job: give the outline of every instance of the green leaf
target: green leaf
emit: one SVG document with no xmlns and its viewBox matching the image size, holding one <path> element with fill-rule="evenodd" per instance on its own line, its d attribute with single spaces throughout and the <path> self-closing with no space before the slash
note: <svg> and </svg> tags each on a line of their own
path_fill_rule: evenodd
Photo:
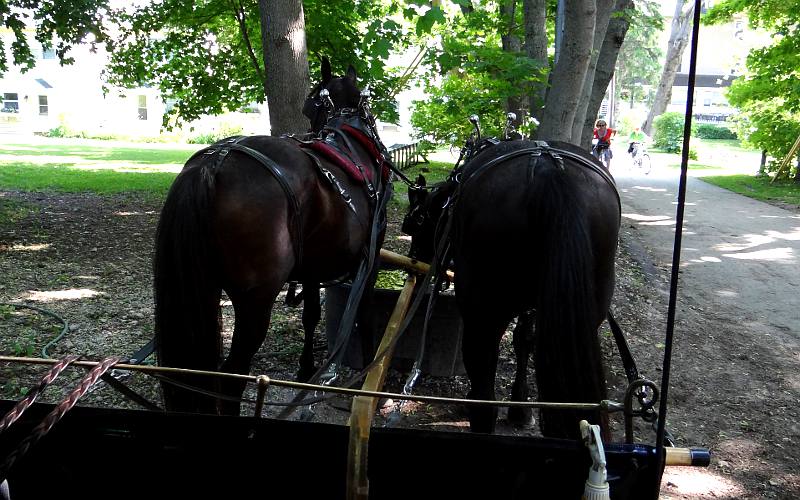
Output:
<svg viewBox="0 0 800 500">
<path fill-rule="evenodd" d="M 416 29 L 417 36 L 426 33 L 430 33 L 435 23 L 444 23 L 446 19 L 444 13 L 441 8 L 437 6 L 438 7 L 433 7 L 417 20 Z"/>
</svg>

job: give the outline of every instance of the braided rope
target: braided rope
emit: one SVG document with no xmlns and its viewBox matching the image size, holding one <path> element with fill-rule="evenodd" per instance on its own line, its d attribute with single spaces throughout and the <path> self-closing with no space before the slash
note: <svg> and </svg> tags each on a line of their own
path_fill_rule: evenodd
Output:
<svg viewBox="0 0 800 500">
<path fill-rule="evenodd" d="M 50 384 L 59 376 L 61 372 L 65 369 L 72 363 L 80 358 L 80 356 L 74 355 L 69 355 L 59 361 L 42 377 L 37 386 L 31 388 L 25 397 L 16 404 L 15 407 L 5 414 L 0 422 L 0 434 L 21 417 L 24 412 L 30 407 L 46 388 Z"/>
<path fill-rule="evenodd" d="M 23 440 L 14 452 L 9 455 L 0 467 L 0 482 L 5 478 L 9 469 L 13 466 L 17 459 L 24 455 L 31 447 L 49 432 L 52 428 L 77 402 L 97 381 L 101 376 L 114 366 L 126 359 L 121 357 L 110 357 L 104 359 L 98 364 L 84 377 L 73 391 L 47 415 L 44 420 L 35 427 L 30 435 Z"/>
</svg>

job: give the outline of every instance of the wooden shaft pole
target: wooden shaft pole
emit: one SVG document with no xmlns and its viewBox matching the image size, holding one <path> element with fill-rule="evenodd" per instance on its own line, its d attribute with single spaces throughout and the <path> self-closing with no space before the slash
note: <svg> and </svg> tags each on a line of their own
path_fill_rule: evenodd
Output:
<svg viewBox="0 0 800 500">
<path fill-rule="evenodd" d="M 373 415 L 377 406 L 378 398 L 366 396 L 357 396 L 353 398 L 351 416 L 349 421 L 350 431 L 347 483 L 347 500 L 367 500 L 369 491 L 369 484 L 367 475 L 368 443 Z M 377 390 L 383 386 L 392 356 L 393 351 L 390 347 L 393 343 L 399 328 L 408 311 L 416 282 L 416 275 L 409 274 L 387 326 L 377 353 L 384 353 L 382 359 L 374 365 L 367 375 L 362 390 Z"/>
<path fill-rule="evenodd" d="M 382 248 L 380 251 L 381 260 L 387 263 L 404 268 L 406 270 L 420 274 L 426 274 L 430 268 L 430 264 L 422 262 Z M 451 282 L 454 278 L 454 272 L 450 270 L 445 273 Z"/>
</svg>

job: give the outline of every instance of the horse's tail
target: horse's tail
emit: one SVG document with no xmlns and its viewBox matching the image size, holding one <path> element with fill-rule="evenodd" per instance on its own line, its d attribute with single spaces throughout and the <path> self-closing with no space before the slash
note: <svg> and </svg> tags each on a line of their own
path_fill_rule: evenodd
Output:
<svg viewBox="0 0 800 500">
<path fill-rule="evenodd" d="M 221 289 L 214 276 L 217 270 L 209 234 L 209 220 L 213 194 L 213 183 L 209 181 L 201 168 L 192 168 L 184 171 L 177 177 L 168 194 L 161 213 L 156 234 L 154 264 L 155 342 L 159 365 L 206 370 L 217 370 L 221 351 L 219 308 Z M 216 410 L 212 398 L 179 387 L 166 381 L 161 384 L 166 410 L 212 413 Z M 211 387 L 200 379 L 179 378 L 180 382 Z"/>
<path fill-rule="evenodd" d="M 606 398 L 605 380 L 595 318 L 604 316 L 599 314 L 594 281 L 593 250 L 588 219 L 589 208 L 580 198 L 565 170 L 542 158 L 534 176 L 529 206 L 534 248 L 534 257 L 539 264 L 536 270 L 538 286 L 534 355 L 539 399 L 543 401 L 597 403 Z M 559 437 L 577 437 L 579 432 L 579 419 L 586 419 L 596 424 L 598 415 L 591 412 L 548 410 L 541 413 L 541 427 L 544 435 Z"/>
</svg>

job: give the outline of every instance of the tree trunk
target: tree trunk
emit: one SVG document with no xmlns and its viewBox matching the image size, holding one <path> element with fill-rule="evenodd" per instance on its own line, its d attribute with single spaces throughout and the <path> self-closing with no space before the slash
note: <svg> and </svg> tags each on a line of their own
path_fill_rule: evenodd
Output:
<svg viewBox="0 0 800 500">
<path fill-rule="evenodd" d="M 767 155 L 767 151 L 768 150 L 764 149 L 761 152 L 761 156 L 759 168 L 756 176 L 759 177 L 763 177 L 767 175 L 766 171 Z"/>
<path fill-rule="evenodd" d="M 503 51 L 513 53 L 520 53 L 522 49 L 520 38 L 515 33 L 516 26 L 515 22 L 516 6 L 516 0 L 504 0 L 500 7 L 502 17 L 505 22 L 505 28 L 501 38 Z M 526 112 L 526 108 L 523 96 L 514 96 L 508 98 L 506 104 L 506 111 L 514 113 L 517 117 L 513 124 L 515 127 L 519 127 Z"/>
<path fill-rule="evenodd" d="M 546 14 L 547 0 L 523 0 L 525 31 L 525 51 L 527 56 L 532 59 L 541 62 L 542 67 L 548 66 L 547 52 L 548 44 L 546 26 Z M 543 81 L 529 97 L 529 108 L 531 116 L 540 122 L 547 89 L 547 82 Z"/>
<path fill-rule="evenodd" d="M 596 12 L 594 0 L 565 0 L 565 33 L 560 55 L 552 74 L 552 86 L 548 93 L 540 125 L 536 134 L 537 139 L 572 142 L 572 125 L 588 67 L 593 43 Z"/>
<path fill-rule="evenodd" d="M 642 125 L 643 132 L 652 136 L 652 127 L 654 119 L 665 111 L 667 104 L 671 99 L 672 88 L 678 68 L 681 62 L 683 53 L 689 41 L 689 28 L 694 8 L 694 1 L 676 0 L 675 11 L 672 22 L 665 63 L 652 106 L 645 121 Z M 687 100 L 694 97 L 687 95 Z"/>
<path fill-rule="evenodd" d="M 588 105 L 590 100 L 595 77 L 595 72 L 609 22 L 614 4 L 614 0 L 596 0 L 596 8 L 597 12 L 595 20 L 595 29 L 592 50 L 588 68 L 585 77 L 572 128 L 572 142 L 576 144 L 582 144 L 581 138 L 587 116 Z"/>
<path fill-rule="evenodd" d="M 635 8 L 633 0 L 616 0 L 612 14 L 605 35 L 595 71 L 591 95 L 588 104 L 580 140 L 580 145 L 588 149 L 591 142 L 595 120 L 612 77 L 614 73 L 617 59 L 622 45 L 630 25 L 630 16 L 623 13 Z"/>
<path fill-rule="evenodd" d="M 278 136 L 287 133 L 301 133 L 307 131 L 309 127 L 308 120 L 302 114 L 302 108 L 310 86 L 306 44 L 305 25 L 302 0 L 259 0 L 259 5 L 265 74 L 264 86 L 268 104 L 271 129 L 271 135 Z"/>
<path fill-rule="evenodd" d="M 800 155 L 798 155 L 795 174 L 794 179 L 795 184 L 799 184 L 800 186 Z"/>
</svg>

